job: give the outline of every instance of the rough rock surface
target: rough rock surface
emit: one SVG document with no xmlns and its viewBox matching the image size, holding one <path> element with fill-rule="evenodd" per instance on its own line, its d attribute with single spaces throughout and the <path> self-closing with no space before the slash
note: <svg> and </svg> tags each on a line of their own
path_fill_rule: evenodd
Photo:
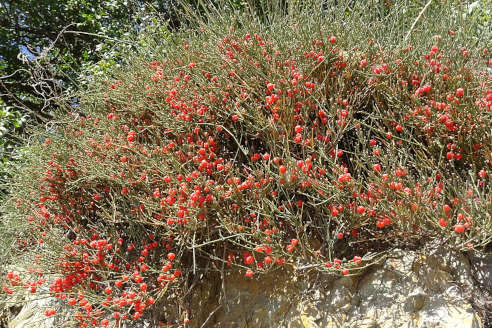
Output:
<svg viewBox="0 0 492 328">
<path fill-rule="evenodd" d="M 334 277 L 319 273 L 296 274 L 287 270 L 281 270 L 249 280 L 240 274 L 228 274 L 222 280 L 219 274 L 204 281 L 196 286 L 189 302 L 191 327 L 202 328 L 212 327 L 223 328 L 318 328 L 392 328 L 396 327 L 413 328 L 489 328 L 485 316 L 491 313 L 492 276 L 492 256 L 466 255 L 446 249 L 440 249 L 430 254 L 413 251 L 394 251 L 380 265 L 374 266 L 359 276 Z M 48 300 L 28 302 L 9 324 L 9 328 L 57 327 L 53 319 L 46 320 L 43 314 Z"/>
<path fill-rule="evenodd" d="M 431 255 L 424 256 L 417 252 L 401 251 L 394 252 L 381 265 L 374 267 L 359 277 L 328 278 L 322 275 L 299 277 L 294 282 L 291 274 L 285 272 L 246 281 L 242 276 L 228 276 L 225 281 L 224 291 L 218 291 L 206 285 L 202 286 L 202 291 L 206 290 L 194 308 L 201 309 L 200 313 L 195 313 L 195 326 L 200 327 L 208 319 L 203 327 L 263 327 L 312 328 L 319 327 L 390 328 L 399 327 L 414 328 L 484 328 L 483 321 L 465 297 L 473 288 L 470 261 L 462 254 L 442 249 Z M 217 299 L 218 295 L 222 295 L 222 305 L 208 318 L 207 314 L 212 312 L 217 304 L 211 305 L 211 300 Z M 490 283 L 490 271 L 484 270 L 486 283 Z"/>
<path fill-rule="evenodd" d="M 46 298 L 48 299 L 42 299 L 29 301 L 24 305 L 20 311 L 15 317 L 9 324 L 8 328 L 44 328 L 57 327 L 58 320 L 60 319 L 55 316 L 48 318 L 44 315 L 45 310 L 50 307 L 53 307 L 54 299 Z"/>
</svg>

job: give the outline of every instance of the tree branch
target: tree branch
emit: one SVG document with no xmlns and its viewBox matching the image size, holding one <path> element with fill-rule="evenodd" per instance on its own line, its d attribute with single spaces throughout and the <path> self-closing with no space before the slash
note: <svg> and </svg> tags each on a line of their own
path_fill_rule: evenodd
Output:
<svg viewBox="0 0 492 328">
<path fill-rule="evenodd" d="M 405 42 L 409 37 L 412 31 L 421 17 L 428 7 L 431 4 L 432 0 L 429 0 L 421 11 L 416 19 L 407 33 L 404 39 Z"/>
</svg>

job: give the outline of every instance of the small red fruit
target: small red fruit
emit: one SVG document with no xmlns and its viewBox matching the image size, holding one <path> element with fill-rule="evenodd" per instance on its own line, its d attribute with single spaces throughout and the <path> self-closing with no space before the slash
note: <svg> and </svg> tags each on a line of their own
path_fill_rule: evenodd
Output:
<svg viewBox="0 0 492 328">
<path fill-rule="evenodd" d="M 244 259 L 244 263 L 248 265 L 252 264 L 254 262 L 254 258 L 252 256 L 248 256 Z"/>
<path fill-rule="evenodd" d="M 48 317 L 53 315 L 56 314 L 56 310 L 54 309 L 48 309 L 45 311 L 45 315 Z"/>
<path fill-rule="evenodd" d="M 464 232 L 465 230 L 465 229 L 464 225 L 460 224 L 458 224 L 454 226 L 454 230 L 456 233 L 460 233 L 460 234 Z"/>
</svg>

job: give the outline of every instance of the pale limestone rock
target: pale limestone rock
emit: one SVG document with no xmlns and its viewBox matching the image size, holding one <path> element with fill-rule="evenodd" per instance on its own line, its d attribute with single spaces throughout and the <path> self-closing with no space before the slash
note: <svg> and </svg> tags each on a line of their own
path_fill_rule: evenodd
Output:
<svg viewBox="0 0 492 328">
<path fill-rule="evenodd" d="M 492 254 L 483 255 L 471 254 L 469 255 L 470 260 L 471 268 L 473 268 L 474 277 L 482 288 L 487 289 L 488 293 L 492 294 Z"/>
<path fill-rule="evenodd" d="M 241 274 L 226 274 L 223 283 L 219 274 L 212 275 L 195 289 L 190 303 L 192 328 L 208 327 L 229 328 L 400 328 L 483 328 L 480 318 L 462 292 L 474 288 L 470 261 L 462 254 L 445 249 L 425 254 L 412 251 L 395 251 L 378 266 L 374 266 L 358 277 L 334 277 L 319 273 L 302 274 L 286 269 L 252 279 L 247 279 Z M 56 322 L 45 320 L 44 311 L 48 304 L 33 301 L 24 307 L 8 328 L 41 328 L 56 327 Z M 471 264 L 481 268 L 480 276 L 485 287 L 490 281 L 490 263 L 486 258 L 477 260 Z"/>
<path fill-rule="evenodd" d="M 43 314 L 47 308 L 54 307 L 56 302 L 54 298 L 46 298 L 37 300 L 33 299 L 25 303 L 21 310 L 13 320 L 9 323 L 8 328 L 46 328 L 57 327 L 59 324 L 60 318 L 55 316 L 51 317 L 47 317 Z"/>
<path fill-rule="evenodd" d="M 25 293 L 17 293 L 8 298 L 10 306 L 5 306 L 11 309 L 20 307 L 20 311 L 13 317 L 9 318 L 8 328 L 48 328 L 60 326 L 61 318 L 56 316 L 50 317 L 46 317 L 45 314 L 46 309 L 51 308 L 57 308 L 58 300 L 53 297 L 40 297 L 39 293 L 33 294 L 26 291 Z M 21 275 L 27 272 L 27 270 L 20 266 L 11 266 L 5 269 Z M 48 292 L 47 282 L 46 284 L 38 289 L 40 291 Z"/>
<path fill-rule="evenodd" d="M 358 278 L 350 277 L 329 278 L 317 273 L 315 277 L 307 275 L 298 277 L 297 282 L 290 279 L 292 272 L 277 273 L 272 277 L 262 277 L 257 280 L 246 280 L 240 276 L 229 276 L 226 280 L 226 295 L 224 311 L 218 311 L 205 327 L 245 327 L 332 328 L 393 328 L 397 327 L 418 328 L 482 328 L 481 321 L 467 300 L 463 298 L 457 285 L 467 288 L 472 286 L 470 267 L 469 261 L 462 254 L 442 249 L 429 255 L 408 251 L 396 251 L 380 265 L 372 268 Z M 200 327 L 199 321 L 195 327 Z"/>
</svg>

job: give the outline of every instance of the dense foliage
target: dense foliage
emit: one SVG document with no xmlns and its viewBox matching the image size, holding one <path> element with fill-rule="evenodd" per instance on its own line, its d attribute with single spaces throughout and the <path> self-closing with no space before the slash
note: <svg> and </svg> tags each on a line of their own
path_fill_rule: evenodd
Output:
<svg viewBox="0 0 492 328">
<path fill-rule="evenodd" d="M 188 12 L 186 28 L 173 34 L 140 35 L 138 52 L 126 54 L 125 63 L 102 76 L 90 76 L 90 87 L 80 95 L 80 111 L 61 116 L 49 131 L 37 131 L 10 186 L 11 197 L 2 209 L 6 214 L 2 221 L 4 262 L 12 256 L 31 264 L 24 273 L 12 270 L 4 273 L 2 289 L 4 298 L 26 289 L 34 294 L 45 287 L 65 305 L 79 326 L 117 326 L 120 322 L 152 317 L 177 325 L 193 321 L 193 313 L 181 302 L 200 275 L 219 270 L 241 270 L 247 279 L 258 279 L 274 270 L 323 271 L 328 274 L 355 275 L 395 247 L 416 247 L 427 242 L 463 250 L 481 249 L 489 245 L 492 237 L 491 149 L 491 54 L 484 40 L 490 40 L 490 29 L 480 30 L 484 23 L 460 6 L 445 2 L 430 6 L 424 11 L 413 2 L 337 6 L 326 0 L 266 8 L 259 17 L 254 11 L 211 8 L 203 21 Z M 46 309 L 46 316 L 55 315 L 55 309 Z M 483 31 L 479 39 L 471 29 Z"/>
</svg>

